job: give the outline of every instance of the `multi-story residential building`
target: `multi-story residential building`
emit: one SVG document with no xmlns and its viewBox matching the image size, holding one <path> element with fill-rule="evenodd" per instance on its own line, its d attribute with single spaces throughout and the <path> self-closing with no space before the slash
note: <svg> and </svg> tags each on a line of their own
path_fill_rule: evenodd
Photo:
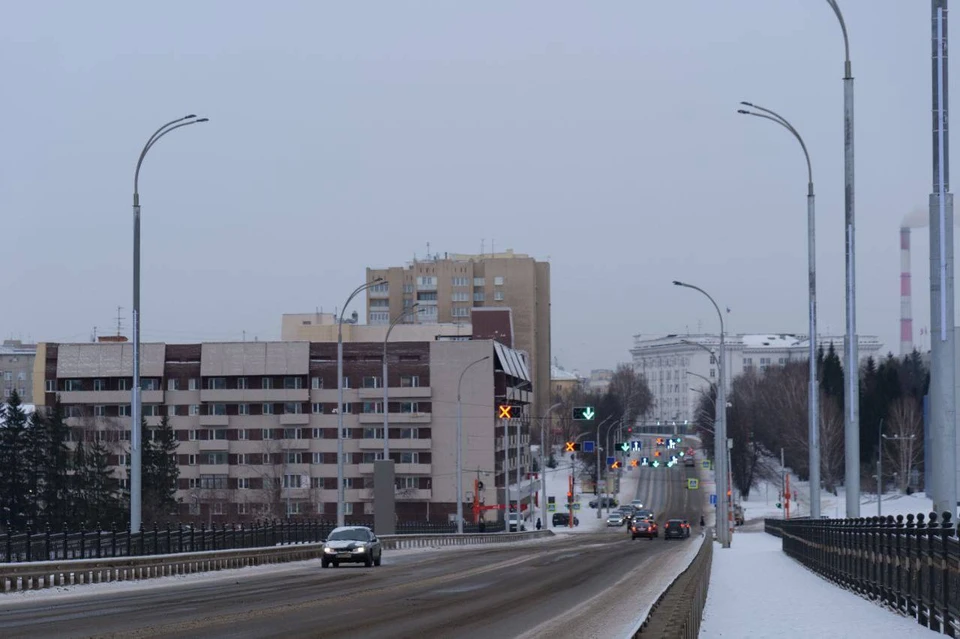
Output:
<svg viewBox="0 0 960 639">
<path fill-rule="evenodd" d="M 647 417 L 661 421 L 688 421 L 692 419 L 702 393 L 708 391 L 711 384 L 718 382 L 718 366 L 719 336 L 712 334 L 671 335 L 651 338 L 634 335 L 634 346 L 631 350 L 635 371 L 645 376 L 654 398 L 654 405 Z M 728 392 L 735 377 L 749 369 L 761 370 L 772 365 L 780 365 L 792 360 L 807 360 L 809 345 L 807 335 L 785 334 L 740 334 L 725 336 L 726 362 L 725 381 Z M 859 336 L 859 354 L 861 361 L 878 356 L 883 345 L 876 336 Z M 816 340 L 826 351 L 832 343 L 842 358 L 845 337 L 821 335 Z"/>
<path fill-rule="evenodd" d="M 551 377 L 552 399 L 558 401 L 583 388 L 584 384 L 584 380 L 575 372 L 569 372 L 556 365 L 551 368 Z"/>
<path fill-rule="evenodd" d="M 506 336 L 496 338 L 529 355 L 534 393 L 533 414 L 540 415 L 550 406 L 551 331 L 550 316 L 550 274 L 549 263 L 508 250 L 502 253 L 480 255 L 448 254 L 433 256 L 401 266 L 378 269 L 367 268 L 367 282 L 382 276 L 384 282 L 367 290 L 367 315 L 369 324 L 388 324 L 406 308 L 419 303 L 418 311 L 413 321 L 417 323 L 472 323 L 475 329 L 480 325 L 477 310 L 495 307 L 512 308 L 513 342 L 508 342 Z"/>
<path fill-rule="evenodd" d="M 0 347 L 0 400 L 5 401 L 15 389 L 23 402 L 28 404 L 33 402 L 33 380 L 36 344 L 24 344 L 19 340 L 4 340 Z"/>
<path fill-rule="evenodd" d="M 183 513 L 216 523 L 268 516 L 295 515 L 333 517 L 337 510 L 337 344 L 292 341 L 186 344 L 142 344 L 142 401 L 148 427 L 155 427 L 166 415 L 179 440 L 180 486 Z M 504 503 L 505 489 L 516 470 L 516 430 L 521 427 L 521 474 L 526 474 L 529 461 L 529 371 L 520 353 L 492 340 L 432 341 L 389 344 L 388 415 L 391 459 L 396 462 L 397 512 L 401 521 L 446 519 L 456 512 L 456 442 L 458 381 L 467 365 L 487 357 L 468 371 L 461 386 L 464 486 L 472 487 L 475 476 L 483 479 L 486 504 Z M 126 485 L 130 420 L 132 343 L 55 344 L 46 342 L 36 349 L 42 372 L 35 381 L 37 403 L 50 405 L 59 397 L 66 410 L 74 441 L 100 439 L 109 443 L 122 485 Z M 344 343 L 344 453 L 346 514 L 356 521 L 373 515 L 373 462 L 383 458 L 384 413 L 381 342 Z M 516 420 L 498 420 L 499 404 L 513 404 Z"/>
<path fill-rule="evenodd" d="M 615 372 L 610 369 L 592 369 L 586 383 L 587 387 L 591 392 L 604 393 L 608 390 L 609 386 Z"/>
</svg>

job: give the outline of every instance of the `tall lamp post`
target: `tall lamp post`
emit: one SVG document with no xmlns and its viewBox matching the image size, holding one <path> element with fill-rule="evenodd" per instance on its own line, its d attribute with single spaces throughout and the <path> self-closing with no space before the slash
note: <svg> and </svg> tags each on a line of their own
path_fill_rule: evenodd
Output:
<svg viewBox="0 0 960 639">
<path fill-rule="evenodd" d="M 673 281 L 673 285 L 692 289 L 701 293 L 712 303 L 718 315 L 720 324 L 719 375 L 718 383 L 717 402 L 720 409 L 719 418 L 716 423 L 717 431 L 714 438 L 714 455 L 717 468 L 718 518 L 717 535 L 722 547 L 729 548 L 731 544 L 729 528 L 729 515 L 726 495 L 729 487 L 727 479 L 726 446 L 727 437 L 726 432 L 725 335 L 723 316 L 714 299 L 704 290 L 694 285 L 679 281 Z"/>
<path fill-rule="evenodd" d="M 140 324 L 140 241 L 141 215 L 138 184 L 141 167 L 148 152 L 159 139 L 176 129 L 199 123 L 207 122 L 209 118 L 198 118 L 193 113 L 166 123 L 152 134 L 145 144 L 138 158 L 135 171 L 133 198 L 133 288 L 132 335 L 133 347 L 132 366 L 131 429 L 130 439 L 131 445 L 130 484 L 130 533 L 139 533 L 141 526 L 142 473 L 141 466 L 142 455 L 141 436 L 141 419 L 142 407 L 140 369 L 140 351 L 141 347 Z"/>
<path fill-rule="evenodd" d="M 540 458 L 541 484 L 541 492 L 540 509 L 542 516 L 544 529 L 549 528 L 546 506 L 547 495 L 546 494 L 546 475 L 545 436 L 545 424 L 553 411 L 563 406 L 563 402 L 557 402 L 548 408 L 545 415 L 541 417 Z"/>
<path fill-rule="evenodd" d="M 855 228 L 854 205 L 855 201 L 854 178 L 854 87 L 848 35 L 844 19 L 836 0 L 826 0 L 836 15 L 842 31 L 845 55 L 843 84 L 844 90 L 844 145 L 846 281 L 845 288 L 846 309 L 845 368 L 845 430 L 846 515 L 849 519 L 859 517 L 860 505 L 859 371 L 858 339 L 856 325 L 855 240 Z"/>
<path fill-rule="evenodd" d="M 808 428 L 811 518 L 818 519 L 820 515 L 820 458 L 818 393 L 816 351 L 817 347 L 816 270 L 815 237 L 815 200 L 811 161 L 806 145 L 797 130 L 784 118 L 771 110 L 746 102 L 741 102 L 742 105 L 755 109 L 761 113 L 745 109 L 739 109 L 738 113 L 762 118 L 773 122 L 783 127 L 793 135 L 799 143 L 803 151 L 808 171 L 807 214 L 808 238 L 808 293 L 809 337 Z M 859 509 L 859 460 L 857 466 L 852 472 L 850 468 L 851 452 L 849 448 L 849 433 L 847 433 L 847 508 L 849 517 L 851 499 L 857 503 L 857 513 Z"/>
<path fill-rule="evenodd" d="M 461 391 L 462 382 L 465 374 L 473 366 L 489 359 L 491 355 L 487 355 L 470 363 L 464 368 L 459 377 L 457 388 L 457 428 L 456 481 L 457 497 L 456 501 L 457 511 L 457 534 L 463 534 L 463 495 L 462 476 L 463 472 L 462 461 L 462 414 Z M 509 433 L 509 425 L 504 432 Z"/>
<path fill-rule="evenodd" d="M 345 526 L 345 501 L 344 478 L 344 440 L 343 417 L 344 404 L 343 397 L 343 350 L 342 329 L 345 310 L 357 294 L 374 286 L 383 281 L 383 277 L 379 277 L 358 287 L 350 294 L 339 314 L 338 321 L 337 366 L 338 409 L 337 464 L 337 526 Z"/>
<path fill-rule="evenodd" d="M 384 340 L 383 349 L 382 377 L 383 395 L 383 427 L 384 431 L 383 438 L 383 455 L 385 462 L 390 460 L 389 440 L 388 387 L 388 363 L 387 346 L 391 332 L 396 325 L 406 317 L 414 313 L 419 306 L 418 302 L 414 304 L 404 310 L 393 319 L 388 329 Z"/>
</svg>

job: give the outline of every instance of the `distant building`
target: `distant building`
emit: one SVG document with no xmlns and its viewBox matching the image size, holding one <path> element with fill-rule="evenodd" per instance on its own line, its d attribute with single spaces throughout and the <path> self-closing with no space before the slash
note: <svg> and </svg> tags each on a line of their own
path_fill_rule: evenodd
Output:
<svg viewBox="0 0 960 639">
<path fill-rule="evenodd" d="M 551 388 L 552 396 L 555 400 L 561 399 L 582 388 L 584 381 L 576 372 L 569 372 L 555 365 L 551 368 Z"/>
<path fill-rule="evenodd" d="M 662 421 L 690 421 L 700 399 L 718 379 L 717 353 L 719 349 L 719 336 L 712 334 L 673 334 L 661 337 L 651 338 L 635 335 L 631 351 L 636 372 L 645 376 L 654 399 L 650 417 Z M 749 369 L 763 371 L 767 366 L 782 365 L 789 361 L 807 360 L 809 343 L 806 335 L 786 334 L 741 334 L 725 336 L 726 356 L 726 384 L 728 392 L 736 376 Z M 859 354 L 861 362 L 880 353 L 882 345 L 877 337 L 860 335 L 859 340 Z M 821 335 L 817 341 L 826 351 L 832 343 L 836 351 L 842 357 L 845 337 Z"/>
<path fill-rule="evenodd" d="M 528 256 L 508 250 L 500 253 L 475 255 L 461 254 L 438 254 L 400 266 L 367 269 L 367 282 L 382 276 L 384 282 L 367 290 L 367 323 L 385 325 L 415 303 L 420 304 L 412 321 L 419 324 L 456 323 L 473 324 L 473 332 L 486 332 L 480 312 L 490 308 L 510 308 L 514 340 L 511 344 L 504 338 L 494 337 L 511 347 L 527 353 L 531 364 L 534 397 L 533 415 L 541 415 L 550 405 L 551 324 L 550 319 L 550 265 Z"/>
<path fill-rule="evenodd" d="M 589 391 L 603 394 L 607 392 L 614 373 L 612 369 L 595 369 L 591 371 L 589 379 L 587 381 L 587 387 Z"/>
<path fill-rule="evenodd" d="M 4 340 L 0 346 L 0 391 L 3 401 L 7 400 L 12 392 L 16 390 L 23 403 L 33 403 L 33 383 L 36 348 L 36 344 L 24 344 L 19 340 Z"/>
<path fill-rule="evenodd" d="M 180 485 L 181 514 L 217 523 L 285 516 L 335 517 L 337 499 L 337 344 L 329 342 L 286 341 L 183 344 L 146 343 L 142 345 L 143 413 L 149 427 L 155 427 L 166 414 L 179 442 Z M 521 476 L 529 471 L 530 374 L 521 353 L 492 340 L 432 340 L 389 342 L 388 407 L 383 405 L 382 341 L 344 343 L 344 395 L 346 514 L 351 521 L 367 521 L 373 516 L 373 462 L 383 458 L 384 409 L 389 417 L 390 456 L 396 463 L 397 513 L 403 521 L 446 520 L 456 512 L 456 440 L 458 380 L 468 364 L 487 358 L 471 368 L 461 387 L 464 487 L 472 487 L 476 476 L 483 480 L 485 504 L 505 504 L 506 487 L 516 474 L 518 429 Z M 50 405 L 60 396 L 73 441 L 106 441 L 122 486 L 127 486 L 132 374 L 132 343 L 39 344 L 37 354 L 40 367 L 38 404 Z M 513 404 L 515 420 L 498 419 L 499 404 Z M 526 482 L 520 498 L 529 504 L 532 483 Z"/>
</svg>

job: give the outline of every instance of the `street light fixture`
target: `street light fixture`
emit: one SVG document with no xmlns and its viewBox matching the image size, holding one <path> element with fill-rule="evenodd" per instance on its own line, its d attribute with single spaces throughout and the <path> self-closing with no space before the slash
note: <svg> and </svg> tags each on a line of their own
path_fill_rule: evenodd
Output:
<svg viewBox="0 0 960 639">
<path fill-rule="evenodd" d="M 712 304 L 717 312 L 720 323 L 720 340 L 718 364 L 719 372 L 717 402 L 719 409 L 716 424 L 717 433 L 714 438 L 714 460 L 717 471 L 718 507 L 718 521 L 717 532 L 722 548 L 729 548 L 732 540 L 730 536 L 728 503 L 726 496 L 729 488 L 727 478 L 726 423 L 725 370 L 725 334 L 723 316 L 715 300 L 704 290 L 694 285 L 674 280 L 673 285 L 693 289 L 706 297 Z"/>
<path fill-rule="evenodd" d="M 390 335 L 394 327 L 404 318 L 415 312 L 419 306 L 419 302 L 414 304 L 402 311 L 391 323 L 388 329 L 384 340 L 383 349 L 382 377 L 383 395 L 383 428 L 384 432 L 383 437 L 383 457 L 385 461 L 389 461 L 390 457 L 389 442 L 389 422 L 388 399 L 388 365 L 387 346 Z"/>
<path fill-rule="evenodd" d="M 462 416 L 461 387 L 464 376 L 469 369 L 475 365 L 487 360 L 491 358 L 490 354 L 483 357 L 472 362 L 465 367 L 459 377 L 457 388 L 457 425 L 456 484 L 457 496 L 456 500 L 457 510 L 457 534 L 463 534 L 463 495 L 462 476 L 463 472 L 462 463 Z M 518 498 L 518 510 L 519 508 L 519 496 Z"/>
<path fill-rule="evenodd" d="M 146 142 L 138 158 L 135 171 L 133 197 L 133 290 L 132 335 L 133 346 L 130 449 L 131 453 L 130 474 L 130 533 L 139 533 L 141 526 L 142 475 L 141 463 L 142 459 L 141 428 L 142 400 L 141 396 L 140 359 L 141 340 L 140 331 L 140 261 L 141 210 L 139 200 L 139 174 L 146 155 L 155 143 L 167 134 L 179 128 L 199 123 L 207 122 L 209 118 L 198 118 L 193 113 L 166 123 L 155 131 Z"/>
<path fill-rule="evenodd" d="M 788 130 L 798 141 L 803 151 L 808 171 L 807 215 L 808 237 L 808 293 L 809 337 L 808 428 L 811 517 L 815 519 L 820 518 L 820 461 L 818 389 L 816 352 L 817 346 L 816 271 L 815 236 L 815 199 L 811 159 L 804 141 L 796 129 L 784 118 L 771 110 L 746 102 L 739 103 L 763 113 L 739 108 L 738 113 L 762 118 L 773 122 Z M 851 451 L 847 449 L 848 479 L 847 507 L 849 513 L 852 493 L 854 502 L 859 503 L 859 484 L 854 481 L 859 475 L 859 468 L 854 472 L 849 472 L 850 455 Z"/>
<path fill-rule="evenodd" d="M 347 308 L 356 295 L 382 282 L 384 278 L 378 277 L 373 280 L 356 288 L 347 299 L 339 314 L 338 321 L 337 366 L 338 409 L 337 454 L 337 526 L 345 526 L 345 500 L 344 477 L 344 439 L 343 416 L 344 405 L 343 396 L 343 349 L 342 330 L 344 315 Z"/>
</svg>

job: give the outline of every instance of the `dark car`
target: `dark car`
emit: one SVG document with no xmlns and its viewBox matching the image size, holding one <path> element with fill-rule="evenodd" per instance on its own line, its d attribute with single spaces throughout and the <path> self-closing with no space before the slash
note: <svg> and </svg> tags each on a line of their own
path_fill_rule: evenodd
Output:
<svg viewBox="0 0 960 639">
<path fill-rule="evenodd" d="M 559 526 L 569 526 L 570 521 L 570 517 L 569 513 L 554 513 L 552 517 L 552 525 L 556 527 Z M 579 519 L 574 515 L 573 522 L 574 526 L 579 526 Z"/>
<path fill-rule="evenodd" d="M 655 522 L 648 520 L 639 520 L 634 522 L 630 528 L 632 541 L 640 537 L 645 537 L 651 540 L 659 536 L 658 528 Z"/>
<path fill-rule="evenodd" d="M 612 497 L 604 497 L 599 500 L 595 499 L 589 502 L 589 506 L 592 508 L 597 508 L 598 504 L 604 508 L 611 508 L 615 507 L 619 504 L 616 499 Z"/>
<path fill-rule="evenodd" d="M 382 553 L 382 544 L 370 528 L 361 526 L 346 526 L 336 528 L 329 534 L 323 546 L 323 554 L 321 560 L 322 567 L 326 568 L 330 566 L 336 567 L 341 563 L 363 563 L 368 567 L 381 565 Z"/>
<path fill-rule="evenodd" d="M 664 526 L 664 539 L 666 540 L 674 538 L 682 539 L 690 536 L 689 525 L 683 519 L 669 519 Z"/>
</svg>

